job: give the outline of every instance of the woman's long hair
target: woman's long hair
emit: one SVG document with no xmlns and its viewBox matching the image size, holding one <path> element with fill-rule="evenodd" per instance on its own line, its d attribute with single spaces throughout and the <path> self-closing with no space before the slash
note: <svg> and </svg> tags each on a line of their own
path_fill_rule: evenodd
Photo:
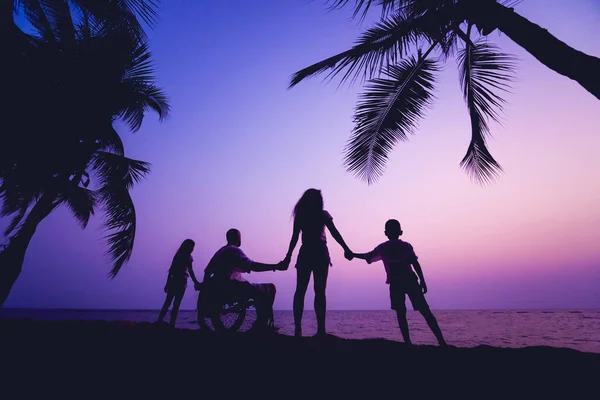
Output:
<svg viewBox="0 0 600 400">
<path fill-rule="evenodd" d="M 301 227 L 305 226 L 308 224 L 321 223 L 323 216 L 323 199 L 321 191 L 313 188 L 306 190 L 295 206 L 292 214 L 295 221 L 299 223 Z"/>
<path fill-rule="evenodd" d="M 188 261 L 191 254 L 195 246 L 195 242 L 191 239 L 187 239 L 182 242 L 173 259 L 170 271 L 174 273 L 173 268 L 181 268 L 180 264 L 184 264 Z"/>
</svg>

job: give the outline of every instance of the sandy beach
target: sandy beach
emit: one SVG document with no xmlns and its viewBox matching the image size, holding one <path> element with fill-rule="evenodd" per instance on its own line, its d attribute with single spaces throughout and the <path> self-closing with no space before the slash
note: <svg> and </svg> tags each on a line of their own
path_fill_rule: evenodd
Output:
<svg viewBox="0 0 600 400">
<path fill-rule="evenodd" d="M 593 398 L 597 390 L 596 380 L 600 371 L 600 355 L 559 348 L 535 347 L 516 349 L 487 347 L 442 349 L 432 346 L 409 347 L 401 343 L 380 339 L 350 340 L 332 336 L 322 339 L 309 337 L 299 338 L 276 334 L 261 336 L 240 333 L 224 337 L 198 331 L 163 327 L 148 323 L 89 321 L 44 321 L 5 319 L 0 321 L 0 339 L 2 343 L 2 392 L 6 399 L 30 398 L 38 395 L 89 398 L 110 396 L 114 398 L 180 396 L 231 398 L 365 398 L 402 397 L 408 394 L 429 397 L 475 395 L 480 398 L 503 396 L 514 398 Z"/>
</svg>

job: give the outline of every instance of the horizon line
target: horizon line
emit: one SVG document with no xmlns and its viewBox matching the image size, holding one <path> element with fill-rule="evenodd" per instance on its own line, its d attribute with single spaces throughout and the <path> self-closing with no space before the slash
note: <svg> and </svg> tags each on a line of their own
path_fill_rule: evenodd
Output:
<svg viewBox="0 0 600 400">
<path fill-rule="evenodd" d="M 82 312 L 87 311 L 132 312 L 159 312 L 160 309 L 113 308 L 74 308 L 32 307 L 28 308 L 24 307 L 5 307 L 0 310 L 0 314 L 4 311 L 12 310 L 13 311 L 34 310 L 39 311 L 73 311 Z M 596 311 L 600 310 L 600 306 L 593 308 L 583 307 L 579 308 L 567 307 L 563 308 L 559 307 L 553 308 L 456 308 L 452 309 L 436 308 L 430 308 L 434 311 L 570 311 L 568 310 L 577 311 Z M 326 311 L 364 312 L 371 311 L 394 311 L 387 308 L 385 309 L 329 309 Z M 274 311 L 293 311 L 293 309 L 274 309 Z M 194 312 L 198 310 L 194 309 L 180 309 L 180 311 L 187 311 Z M 305 311 L 315 311 L 312 309 L 305 309 Z M 407 311 L 415 311 L 410 309 Z"/>
</svg>

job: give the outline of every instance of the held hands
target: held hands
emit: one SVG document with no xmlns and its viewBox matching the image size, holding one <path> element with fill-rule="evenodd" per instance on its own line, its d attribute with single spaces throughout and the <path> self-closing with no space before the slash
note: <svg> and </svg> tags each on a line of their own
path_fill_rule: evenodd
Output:
<svg viewBox="0 0 600 400">
<path fill-rule="evenodd" d="M 420 283 L 421 289 L 424 295 L 425 294 L 426 294 L 428 290 L 425 281 L 421 281 Z"/>
<path fill-rule="evenodd" d="M 345 258 L 350 261 L 354 258 L 354 253 L 349 249 L 347 249 L 344 253 Z"/>
<path fill-rule="evenodd" d="M 285 259 L 281 261 L 277 264 L 276 269 L 281 271 L 289 269 L 288 268 L 290 263 L 290 259 L 286 257 Z"/>
</svg>

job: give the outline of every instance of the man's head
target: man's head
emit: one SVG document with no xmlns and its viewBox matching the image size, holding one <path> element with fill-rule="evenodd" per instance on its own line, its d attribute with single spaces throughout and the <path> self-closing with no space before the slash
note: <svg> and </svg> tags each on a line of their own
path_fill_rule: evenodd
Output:
<svg viewBox="0 0 600 400">
<path fill-rule="evenodd" d="M 229 245 L 233 245 L 237 247 L 241 247 L 241 234 L 239 230 L 233 228 L 228 230 L 226 234 L 227 244 Z"/>
<path fill-rule="evenodd" d="M 394 219 L 391 219 L 386 222 L 385 227 L 385 235 L 389 238 L 387 239 L 393 240 L 398 239 L 400 235 L 401 236 L 403 232 L 400 225 L 399 221 L 398 221 Z"/>
</svg>

